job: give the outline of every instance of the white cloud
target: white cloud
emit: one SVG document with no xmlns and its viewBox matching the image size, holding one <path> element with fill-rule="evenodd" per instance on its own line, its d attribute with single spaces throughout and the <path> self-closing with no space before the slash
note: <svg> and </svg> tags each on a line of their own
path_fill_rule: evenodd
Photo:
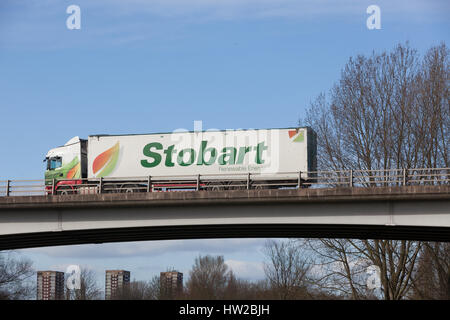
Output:
<svg viewBox="0 0 450 320">
<path fill-rule="evenodd" d="M 251 280 L 256 280 L 263 279 L 265 276 L 262 262 L 243 261 L 233 260 L 226 260 L 225 262 L 232 270 L 235 275 L 240 278 Z"/>
<path fill-rule="evenodd" d="M 96 244 L 66 246 L 48 247 L 22 250 L 25 252 L 41 254 L 51 257 L 66 258 L 86 258 L 93 259 L 114 258 L 144 256 L 150 255 L 154 256 L 164 254 L 168 252 L 172 254 L 179 252 L 198 252 L 201 254 L 224 254 L 228 252 L 240 252 L 253 251 L 264 244 L 265 239 L 200 239 L 198 240 L 176 240 L 154 241 Z"/>
</svg>

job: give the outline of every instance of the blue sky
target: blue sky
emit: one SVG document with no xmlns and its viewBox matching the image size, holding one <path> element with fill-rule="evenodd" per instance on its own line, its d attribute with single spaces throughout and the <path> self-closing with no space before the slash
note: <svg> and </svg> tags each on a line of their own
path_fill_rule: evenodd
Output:
<svg viewBox="0 0 450 320">
<path fill-rule="evenodd" d="M 43 159 L 48 149 L 61 145 L 74 136 L 86 137 L 91 134 L 167 132 L 180 128 L 193 129 L 193 120 L 202 120 L 204 129 L 270 128 L 295 126 L 309 104 L 319 93 L 328 91 L 339 78 L 340 71 L 350 56 L 392 49 L 398 43 L 407 41 L 422 54 L 431 46 L 448 41 L 450 2 L 443 0 L 420 1 L 292 0 L 89 0 L 2 0 L 0 4 L 0 131 L 3 155 L 0 159 L 0 179 L 42 178 L 44 170 Z M 37 268 L 42 269 L 76 263 L 89 265 L 98 270 L 127 266 L 139 280 L 147 278 L 169 266 L 188 271 L 198 253 L 223 254 L 243 277 L 262 278 L 260 249 L 265 239 L 242 240 L 215 240 L 213 247 L 201 240 L 93 245 L 25 250 L 20 252 L 33 259 Z M 73 3 L 81 7 L 81 30 L 69 30 L 66 26 L 66 8 Z M 366 8 L 374 3 L 381 8 L 381 30 L 368 30 L 366 26 Z M 243 272 L 247 267 L 258 272 Z"/>
</svg>

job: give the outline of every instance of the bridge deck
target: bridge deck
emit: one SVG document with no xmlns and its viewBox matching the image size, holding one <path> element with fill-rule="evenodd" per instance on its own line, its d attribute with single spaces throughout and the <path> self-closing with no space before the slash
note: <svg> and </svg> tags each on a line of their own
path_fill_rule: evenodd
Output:
<svg viewBox="0 0 450 320">
<path fill-rule="evenodd" d="M 73 195 L 0 197 L 0 250 L 31 247 L 73 244 L 165 239 L 178 239 L 268 237 L 305 237 L 406 239 L 415 240 L 450 241 L 450 185 L 436 186 L 414 186 L 396 187 L 266 190 L 204 191 Z"/>
<path fill-rule="evenodd" d="M 216 191 L 185 191 L 163 192 L 85 194 L 65 195 L 31 196 L 0 197 L 0 210 L 25 209 L 60 208 L 100 207 L 123 206 L 131 207 L 153 205 L 151 206 L 164 205 L 215 204 L 281 202 L 319 202 L 354 201 L 427 200 L 450 199 L 450 185 L 442 185 L 438 186 L 422 186 L 355 188 L 348 187 L 332 188 L 308 189 L 242 190 Z"/>
</svg>

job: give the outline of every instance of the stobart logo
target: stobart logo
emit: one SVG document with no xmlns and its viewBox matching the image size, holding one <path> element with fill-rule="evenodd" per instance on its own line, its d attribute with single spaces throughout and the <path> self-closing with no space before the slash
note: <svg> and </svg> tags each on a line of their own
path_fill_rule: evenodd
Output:
<svg viewBox="0 0 450 320">
<path fill-rule="evenodd" d="M 243 164 L 245 159 L 256 164 L 264 164 L 264 153 L 268 148 L 265 141 L 260 142 L 253 146 L 243 146 L 238 148 L 232 147 L 224 147 L 220 149 L 213 147 L 208 147 L 208 141 L 202 140 L 198 150 L 191 148 L 186 148 L 179 150 L 175 150 L 175 145 L 171 145 L 166 148 L 159 142 L 153 142 L 146 145 L 143 149 L 143 155 L 149 158 L 141 160 L 141 165 L 146 168 L 154 168 L 162 163 L 167 167 L 173 167 L 177 164 L 183 167 L 190 166 L 195 164 L 199 166 L 203 165 L 208 166 L 216 163 L 222 166 L 229 165 L 235 165 Z"/>
<path fill-rule="evenodd" d="M 288 130 L 289 138 L 291 138 L 293 142 L 303 142 L 304 140 L 304 130 L 301 130 L 298 129 L 294 130 Z"/>
<path fill-rule="evenodd" d="M 114 146 L 107 150 L 102 153 L 96 157 L 93 163 L 93 173 L 98 177 L 104 177 L 110 174 L 114 169 L 117 163 L 118 158 L 119 154 L 119 141 Z"/>
</svg>

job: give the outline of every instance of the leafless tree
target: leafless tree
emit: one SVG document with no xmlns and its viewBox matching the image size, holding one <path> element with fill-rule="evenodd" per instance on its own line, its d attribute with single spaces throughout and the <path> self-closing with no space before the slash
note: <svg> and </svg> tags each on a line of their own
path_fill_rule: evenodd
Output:
<svg viewBox="0 0 450 320">
<path fill-rule="evenodd" d="M 133 280 L 126 284 L 122 287 L 117 289 L 117 291 L 114 296 L 114 300 L 157 300 L 161 299 L 160 280 L 159 276 L 154 276 L 151 280 L 147 281 L 143 281 Z"/>
<path fill-rule="evenodd" d="M 318 240 L 314 239 L 309 239 L 310 246 L 313 252 L 318 257 L 310 274 L 311 280 L 318 292 L 334 293 L 342 296 L 346 298 L 358 299 L 361 295 L 364 285 L 360 280 L 362 275 L 364 266 L 360 267 L 363 262 L 358 255 L 358 258 L 347 240 L 340 239 L 334 240 L 322 239 Z"/>
<path fill-rule="evenodd" d="M 418 269 L 414 277 L 412 299 L 428 299 L 450 300 L 450 243 L 441 243 L 437 242 L 431 243 L 427 242 L 423 245 L 421 254 L 419 258 Z"/>
<path fill-rule="evenodd" d="M 161 299 L 161 286 L 160 277 L 156 275 L 149 281 L 148 282 L 146 298 L 150 300 L 157 300 Z"/>
<path fill-rule="evenodd" d="M 122 300 L 147 300 L 149 299 L 148 295 L 149 287 L 147 282 L 143 281 L 139 281 L 133 280 L 125 287 L 120 297 L 118 297 Z"/>
<path fill-rule="evenodd" d="M 374 53 L 368 57 L 360 55 L 355 58 L 351 58 L 342 71 L 340 80 L 333 86 L 328 99 L 325 94 L 319 95 L 309 108 L 305 123 L 315 129 L 318 137 L 318 166 L 323 170 L 334 170 L 351 169 L 364 170 L 439 167 L 449 167 L 448 149 L 450 118 L 448 83 L 450 74 L 449 63 L 449 50 L 443 45 L 431 48 L 421 62 L 417 51 L 406 45 L 398 45 L 392 52 Z M 361 184 L 376 180 L 362 179 Z"/>
<path fill-rule="evenodd" d="M 373 53 L 369 57 L 361 55 L 350 59 L 342 71 L 340 80 L 335 84 L 328 97 L 323 93 L 312 103 L 307 113 L 306 124 L 316 130 L 318 145 L 318 165 L 320 170 L 340 170 L 353 169 L 362 170 L 361 178 L 354 183 L 366 186 L 384 182 L 383 175 L 392 176 L 390 186 L 399 183 L 394 172 L 368 175 L 367 170 L 387 170 L 407 168 L 424 168 L 449 167 L 448 148 L 450 120 L 449 92 L 448 87 L 450 71 L 449 64 L 449 51 L 445 44 L 431 48 L 422 60 L 417 51 L 406 45 L 399 44 L 391 52 Z M 346 283 L 345 291 L 354 299 L 362 298 L 363 289 L 349 265 L 349 257 L 378 266 L 381 270 L 382 298 L 387 299 L 404 299 L 410 291 L 421 250 L 421 243 L 410 241 L 394 241 L 378 240 L 354 241 L 348 240 L 323 240 L 319 242 L 321 248 L 316 248 L 328 262 L 340 265 L 340 270 L 332 273 L 334 281 Z M 434 176 L 436 183 L 439 178 Z"/>
<path fill-rule="evenodd" d="M 264 264 L 264 271 L 272 289 L 278 299 L 304 299 L 308 297 L 307 289 L 308 283 L 307 278 L 307 274 L 310 268 L 310 263 L 304 259 L 302 250 L 294 241 L 278 241 L 270 240 L 266 242 L 264 250 L 268 262 Z"/>
<path fill-rule="evenodd" d="M 313 282 L 319 288 L 329 293 L 340 292 L 343 297 L 354 299 L 374 299 L 383 298 L 389 300 L 398 300 L 406 297 L 412 288 L 414 275 L 417 268 L 417 258 L 421 249 L 421 242 L 408 241 L 368 240 L 335 239 L 309 240 L 311 248 L 319 258 L 317 263 Z M 368 285 L 369 276 L 376 277 L 373 287 Z M 375 269 L 380 272 L 375 274 Z"/>
<path fill-rule="evenodd" d="M 270 300 L 279 299 L 276 291 L 271 287 L 270 283 L 267 279 L 256 281 L 252 281 L 236 278 L 235 276 L 231 276 L 228 285 L 225 292 L 225 299 L 230 300 Z"/>
<path fill-rule="evenodd" d="M 28 299 L 33 296 L 35 288 L 29 280 L 35 274 L 30 260 L 22 257 L 17 257 L 15 252 L 10 251 L 0 253 L 0 299 Z"/>
<path fill-rule="evenodd" d="M 209 255 L 196 257 L 194 265 L 190 272 L 190 276 L 186 285 L 187 293 L 187 297 L 191 299 L 206 299 L 210 300 L 219 299 L 224 299 L 225 295 L 226 289 L 233 275 L 229 267 L 225 264 L 223 256 L 218 256 L 214 257 Z"/>
<path fill-rule="evenodd" d="M 450 141 L 450 111 L 449 84 L 450 78 L 449 55 L 449 50 L 444 43 L 430 49 L 424 57 L 417 83 L 419 93 L 415 96 L 419 107 L 417 118 L 424 118 L 418 123 L 420 131 L 416 133 L 424 135 L 424 139 L 423 148 L 419 151 L 423 152 L 423 164 L 427 167 L 449 167 L 449 156 L 448 141 Z"/>
</svg>

